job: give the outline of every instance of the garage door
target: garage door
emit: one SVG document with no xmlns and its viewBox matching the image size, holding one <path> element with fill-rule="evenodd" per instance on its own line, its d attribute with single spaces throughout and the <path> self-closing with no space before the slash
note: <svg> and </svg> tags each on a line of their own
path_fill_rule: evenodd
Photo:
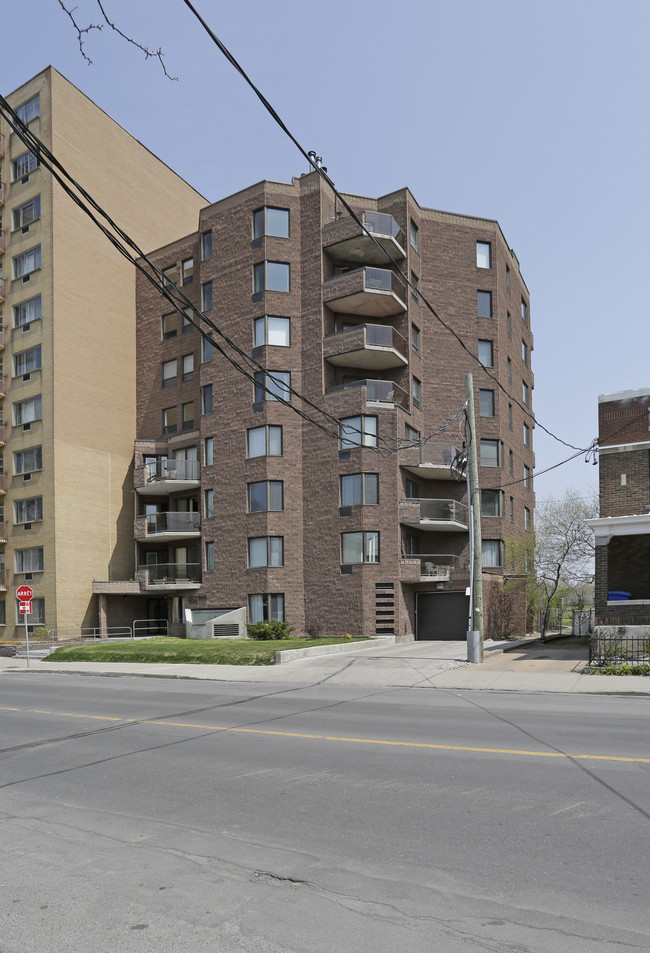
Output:
<svg viewBox="0 0 650 953">
<path fill-rule="evenodd" d="M 469 597 L 463 592 L 423 592 L 417 593 L 416 606 L 416 639 L 421 640 L 464 640 L 467 636 L 469 609 Z"/>
</svg>

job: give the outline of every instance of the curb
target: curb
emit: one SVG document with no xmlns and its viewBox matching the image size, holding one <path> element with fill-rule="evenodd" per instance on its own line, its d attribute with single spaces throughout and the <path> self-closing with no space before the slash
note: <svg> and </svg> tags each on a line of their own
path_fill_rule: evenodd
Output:
<svg viewBox="0 0 650 953">
<path fill-rule="evenodd" d="M 395 644 L 395 636 L 375 637 L 363 642 L 354 642 L 320 646 L 316 646 L 299 649 L 276 651 L 275 658 L 276 665 L 310 657 L 320 657 L 332 654 L 340 654 L 375 648 L 379 646 Z"/>
</svg>

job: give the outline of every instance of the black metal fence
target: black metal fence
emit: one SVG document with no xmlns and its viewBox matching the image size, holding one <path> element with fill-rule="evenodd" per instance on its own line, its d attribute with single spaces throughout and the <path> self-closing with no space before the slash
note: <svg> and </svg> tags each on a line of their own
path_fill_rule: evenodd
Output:
<svg viewBox="0 0 650 953">
<path fill-rule="evenodd" d="M 612 633 L 605 634 L 595 633 L 590 636 L 589 643 L 589 665 L 624 664 L 637 664 L 650 663 L 650 631 L 640 636 L 634 636 Z"/>
</svg>

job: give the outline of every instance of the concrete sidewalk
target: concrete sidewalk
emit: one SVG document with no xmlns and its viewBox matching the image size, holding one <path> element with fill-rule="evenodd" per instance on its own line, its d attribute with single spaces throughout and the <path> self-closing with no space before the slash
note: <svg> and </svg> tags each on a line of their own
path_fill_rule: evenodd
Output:
<svg viewBox="0 0 650 953">
<path fill-rule="evenodd" d="M 0 674 L 57 673 L 109 676 L 131 676 L 278 684 L 319 684 L 433 688 L 452 690 L 475 689 L 489 691 L 596 694 L 629 694 L 650 695 L 650 678 L 639 676 L 609 677 L 580 674 L 586 662 L 573 654 L 547 646 L 525 647 L 504 653 L 503 648 L 512 649 L 512 642 L 485 642 L 485 663 L 468 665 L 466 646 L 464 642 L 413 642 L 359 649 L 344 647 L 344 651 L 337 654 L 306 658 L 275 666 L 243 666 L 221 665 L 103 663 L 60 663 L 31 660 L 29 670 L 25 659 L 0 658 Z M 530 649 L 545 657 L 534 660 L 529 654 Z M 546 664 L 553 661 L 552 670 Z"/>
</svg>

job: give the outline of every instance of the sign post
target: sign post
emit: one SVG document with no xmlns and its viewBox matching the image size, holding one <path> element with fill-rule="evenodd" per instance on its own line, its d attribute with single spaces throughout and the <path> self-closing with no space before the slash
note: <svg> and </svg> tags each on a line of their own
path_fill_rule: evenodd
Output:
<svg viewBox="0 0 650 953">
<path fill-rule="evenodd" d="M 19 612 L 24 615 L 25 629 L 25 634 L 27 661 L 27 668 L 30 667 L 28 630 L 27 616 L 31 614 L 31 600 L 33 596 L 33 591 L 31 587 L 24 585 L 16 589 L 16 595 L 20 602 L 19 607 Z"/>
</svg>

